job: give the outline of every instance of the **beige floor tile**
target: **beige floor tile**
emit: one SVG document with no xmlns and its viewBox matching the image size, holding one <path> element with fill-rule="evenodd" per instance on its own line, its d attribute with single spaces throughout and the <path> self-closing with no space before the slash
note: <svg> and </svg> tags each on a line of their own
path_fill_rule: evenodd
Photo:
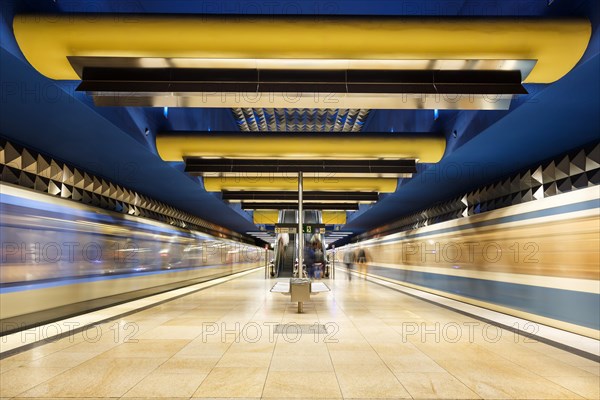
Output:
<svg viewBox="0 0 600 400">
<path fill-rule="evenodd" d="M 599 364 L 596 362 L 572 353 L 570 353 L 543 343 L 537 342 L 532 343 L 528 342 L 520 342 L 520 346 L 530 349 L 532 349 L 540 353 L 556 359 L 565 363 L 566 364 L 579 367 L 598 367 Z"/>
<path fill-rule="evenodd" d="M 206 373 L 182 374 L 171 374 L 160 371 L 156 371 L 147 376 L 124 395 L 124 398 L 137 397 L 183 397 L 188 398 L 193 395 L 201 383 L 208 374 Z"/>
<path fill-rule="evenodd" d="M 196 373 L 201 374 L 210 372 L 220 360 L 221 356 L 204 356 L 197 357 L 176 355 L 160 365 L 157 371 L 169 374 L 194 374 Z"/>
<path fill-rule="evenodd" d="M 200 340 L 194 340 L 177 352 L 175 356 L 188 356 L 195 357 L 216 356 L 220 357 L 228 350 L 232 343 L 205 343 Z"/>
<path fill-rule="evenodd" d="M 234 343 L 229 347 L 228 352 L 245 353 L 268 353 L 273 352 L 276 344 L 275 339 L 271 342 L 265 339 L 265 341 L 258 342 L 254 343 L 241 341 L 240 343 Z"/>
<path fill-rule="evenodd" d="M 68 351 L 68 348 L 67 350 L 56 352 L 30 362 L 26 364 L 26 366 L 33 367 L 68 368 L 74 367 L 97 356 L 97 353 L 73 353 Z"/>
<path fill-rule="evenodd" d="M 546 377 L 551 376 L 577 376 L 588 377 L 592 374 L 581 367 L 575 367 L 557 359 L 537 352 L 524 349 L 520 346 L 516 345 L 509 345 L 499 349 L 492 348 L 492 351 L 505 358 L 530 371 L 535 371 L 536 374 Z"/>
<path fill-rule="evenodd" d="M 368 351 L 359 350 L 355 351 L 345 350 L 338 351 L 330 350 L 331 357 L 334 367 L 343 366 L 361 365 L 370 367 L 375 366 L 384 366 L 384 363 L 375 350 L 366 350 Z"/>
<path fill-rule="evenodd" d="M 322 372 L 306 371 L 300 374 L 294 371 L 270 371 L 266 381 L 263 394 L 263 398 L 274 398 L 278 399 L 287 398 L 309 398 L 313 399 L 328 398 L 341 398 L 340 389 L 334 372 Z"/>
<path fill-rule="evenodd" d="M 295 354 L 275 353 L 271 361 L 270 367 L 270 371 L 307 371 L 318 372 L 333 371 L 333 365 L 329 355 L 325 354 L 313 355 L 301 355 Z"/>
<path fill-rule="evenodd" d="M 55 341 L 49 341 L 44 344 L 22 353 L 12 356 L 16 359 L 24 359 L 33 360 L 53 353 L 57 351 L 64 350 L 72 347 L 80 343 L 84 342 L 83 338 L 80 333 L 78 334 L 74 334 Z"/>
<path fill-rule="evenodd" d="M 478 322 L 473 319 L 365 281 L 329 281 L 333 291 L 306 304 L 304 314 L 296 314 L 296 305 L 287 298 L 268 293 L 273 281 L 266 281 L 257 273 L 131 315 L 121 320 L 100 325 L 103 334 L 96 340 L 86 340 L 82 337 L 48 344 L 0 361 L 2 385 L 2 396 L 20 394 L 27 397 L 60 398 L 104 397 L 151 398 L 158 396 L 213 398 L 259 398 L 263 395 L 273 398 L 339 398 L 342 394 L 348 398 L 391 398 L 408 397 L 410 392 L 416 398 L 472 397 L 549 399 L 586 397 L 596 398 L 600 368 L 597 363 L 542 343 L 515 342 L 511 333 L 502 331 L 503 337 L 496 344 L 482 339 L 481 327 L 475 329 L 476 343 L 469 343 L 467 335 L 455 343 L 430 335 L 405 335 L 406 322 L 430 328 L 449 323 Z M 267 323 L 315 324 L 328 324 L 329 335 L 268 335 Z M 111 327 L 127 323 L 137 326 L 136 343 L 123 343 L 124 331 L 117 338 Z M 262 327 L 258 341 L 249 329 L 244 333 L 244 327 Z M 223 329 L 237 330 L 237 334 L 223 333 Z M 207 330 L 212 327 L 218 330 L 212 334 Z"/>
<path fill-rule="evenodd" d="M 267 368 L 214 368 L 210 373 L 203 381 L 197 390 L 192 397 L 260 397 L 262 392 L 267 373 Z"/>
<path fill-rule="evenodd" d="M 202 332 L 200 327 L 178 326 L 162 326 L 162 325 L 151 329 L 137 336 L 138 339 L 185 339 L 192 340 L 196 338 L 201 335 Z"/>
<path fill-rule="evenodd" d="M 455 362 L 439 361 L 442 367 L 457 378 L 473 391 L 484 398 L 511 399 L 568 399 L 579 398 L 579 396 L 544 378 L 520 367 L 516 364 L 495 359 L 491 357 L 477 362 L 469 361 Z"/>
<path fill-rule="evenodd" d="M 433 373 L 400 373 L 395 375 L 400 382 L 413 398 L 418 399 L 477 399 L 481 397 L 472 391 L 453 376 L 444 372 L 435 372 Z"/>
<path fill-rule="evenodd" d="M 600 377 L 596 376 L 565 376 L 563 377 L 547 377 L 545 378 L 560 385 L 568 390 L 588 399 L 600 399 Z"/>
<path fill-rule="evenodd" d="M 10 359 L 14 360 L 27 361 L 32 361 L 46 356 L 50 354 L 59 350 L 60 349 L 46 348 L 51 345 L 42 345 L 10 357 Z"/>
<path fill-rule="evenodd" d="M 272 354 L 271 352 L 263 353 L 259 353 L 253 352 L 249 353 L 235 352 L 227 351 L 222 357 L 217 364 L 216 367 L 245 367 L 268 368 L 271 361 Z"/>
<path fill-rule="evenodd" d="M 421 372 L 425 373 L 430 372 L 445 372 L 445 370 L 437 363 L 428 356 L 417 349 L 413 347 L 399 346 L 396 348 L 388 348 L 379 350 L 378 354 L 393 373 L 416 372 Z"/>
<path fill-rule="evenodd" d="M 27 363 L 28 363 L 28 361 L 9 358 L 1 360 L 0 361 L 0 374 L 21 366 Z"/>
<path fill-rule="evenodd" d="M 76 367 L 49 380 L 22 394 L 23 397 L 44 397 L 48 398 L 65 397 L 119 397 L 123 395 L 152 371 L 165 361 L 164 359 L 150 358 L 128 358 L 102 359 L 96 358 Z"/>
<path fill-rule="evenodd" d="M 373 351 L 372 347 L 367 341 L 355 342 L 349 342 L 341 338 L 338 342 L 331 343 L 327 343 L 330 351 L 343 351 L 360 352 L 364 352 Z"/>
<path fill-rule="evenodd" d="M 375 367 L 367 365 L 356 364 L 351 366 L 335 367 L 335 372 L 344 397 L 353 399 L 358 398 L 392 398 L 396 399 L 411 398 L 409 394 L 387 367 Z"/>
<path fill-rule="evenodd" d="M 456 363 L 463 363 L 468 362 L 479 363 L 481 362 L 492 365 L 485 360 L 497 361 L 503 364 L 511 363 L 495 353 L 490 351 L 484 346 L 473 343 L 450 343 L 420 342 L 416 341 L 412 343 L 416 349 L 420 351 L 431 359 L 439 363 L 440 360 Z"/>
<path fill-rule="evenodd" d="M 597 364 L 597 366 L 586 366 L 578 367 L 596 376 L 600 376 L 600 364 Z"/>
<path fill-rule="evenodd" d="M 136 342 L 121 344 L 99 355 L 100 358 L 110 359 L 119 358 L 169 358 L 184 348 L 190 342 L 187 340 L 157 340 L 141 339 Z"/>
<path fill-rule="evenodd" d="M 329 354 L 328 348 L 325 344 L 321 343 L 314 343 L 314 341 L 310 341 L 305 343 L 290 343 L 286 342 L 278 341 L 274 350 L 274 354 L 285 354 L 308 355 L 315 355 L 313 356 Z"/>
<path fill-rule="evenodd" d="M 317 334 L 310 332 L 312 333 L 304 333 L 298 334 L 294 333 L 286 334 L 276 334 L 276 343 L 282 345 L 286 344 L 297 345 L 306 345 L 311 346 L 320 345 L 324 345 L 325 335 L 321 335 Z"/>
<path fill-rule="evenodd" d="M 75 345 L 66 349 L 62 350 L 63 352 L 76 353 L 93 353 L 100 354 L 109 350 L 121 344 L 112 340 L 108 340 L 104 339 L 97 342 L 87 341 L 82 342 Z"/>
<path fill-rule="evenodd" d="M 51 368 L 29 367 L 17 367 L 19 368 L 12 369 L 0 375 L 0 396 L 5 397 L 10 397 L 18 395 L 54 377 L 65 371 L 65 368 Z"/>
<path fill-rule="evenodd" d="M 193 397 L 189 400 L 259 400 L 262 398 L 258 397 Z"/>
<path fill-rule="evenodd" d="M 161 326 L 174 326 L 189 327 L 193 327 L 197 329 L 201 329 L 204 324 L 214 322 L 220 318 L 220 315 L 202 317 L 194 316 L 186 316 L 184 315 L 164 322 Z"/>
</svg>

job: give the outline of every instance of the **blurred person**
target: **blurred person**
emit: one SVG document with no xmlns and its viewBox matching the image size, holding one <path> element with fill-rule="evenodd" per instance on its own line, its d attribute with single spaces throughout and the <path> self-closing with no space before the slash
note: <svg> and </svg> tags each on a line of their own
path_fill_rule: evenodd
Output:
<svg viewBox="0 0 600 400">
<path fill-rule="evenodd" d="M 354 251 L 350 250 L 349 250 L 344 253 L 343 261 L 346 266 L 347 273 L 348 275 L 348 279 L 351 280 L 351 268 L 355 261 L 355 256 Z"/>
<path fill-rule="evenodd" d="M 323 268 L 325 259 L 323 251 L 321 242 L 317 240 L 314 243 L 314 251 L 315 255 L 314 264 L 314 271 L 313 269 L 314 278 L 320 279 L 323 273 Z"/>
<path fill-rule="evenodd" d="M 304 262 L 307 268 L 307 274 L 310 279 L 313 276 L 314 270 L 315 254 L 314 247 L 312 244 L 304 247 Z"/>
<path fill-rule="evenodd" d="M 283 246 L 286 250 L 288 245 L 290 240 L 289 235 L 288 233 L 282 233 L 280 236 L 281 243 Z"/>
<path fill-rule="evenodd" d="M 359 274 L 362 275 L 363 279 L 366 279 L 367 269 L 368 256 L 366 251 L 363 247 L 359 247 L 356 257 L 359 269 Z"/>
</svg>

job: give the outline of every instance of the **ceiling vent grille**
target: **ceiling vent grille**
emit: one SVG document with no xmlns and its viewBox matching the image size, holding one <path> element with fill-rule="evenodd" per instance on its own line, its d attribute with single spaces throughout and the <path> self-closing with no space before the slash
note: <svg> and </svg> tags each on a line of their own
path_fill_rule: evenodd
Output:
<svg viewBox="0 0 600 400">
<path fill-rule="evenodd" d="M 232 108 L 233 114 L 240 131 L 245 132 L 355 132 L 361 132 L 370 110 L 366 109 L 319 109 L 297 108 Z"/>
</svg>

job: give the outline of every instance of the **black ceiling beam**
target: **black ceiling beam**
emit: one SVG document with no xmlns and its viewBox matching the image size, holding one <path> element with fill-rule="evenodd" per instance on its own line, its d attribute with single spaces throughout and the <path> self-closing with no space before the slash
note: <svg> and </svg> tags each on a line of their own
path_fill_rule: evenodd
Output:
<svg viewBox="0 0 600 400">
<path fill-rule="evenodd" d="M 298 203 L 279 203 L 257 202 L 241 202 L 241 209 L 252 210 L 298 210 Z M 352 211 L 358 210 L 358 203 L 303 203 L 303 210 L 347 210 Z"/>
<path fill-rule="evenodd" d="M 298 201 L 298 193 L 294 191 L 222 191 L 222 200 L 255 201 L 273 200 L 288 201 Z M 378 193 L 372 192 L 336 192 L 314 191 L 305 191 L 303 194 L 303 201 L 358 201 L 373 202 L 378 200 Z"/>
<path fill-rule="evenodd" d="M 290 92 L 318 93 L 447 94 L 528 94 L 521 84 L 521 72 L 517 70 L 502 71 L 498 70 L 341 70 L 231 69 L 193 68 L 146 68 L 124 67 L 83 67 L 81 84 L 77 87 L 77 91 L 141 94 L 148 93 L 200 93 L 204 92 L 245 93 Z"/>
<path fill-rule="evenodd" d="M 403 174 L 416 173 L 416 161 L 407 159 L 391 160 L 330 160 L 326 159 L 318 160 L 262 159 L 210 159 L 187 157 L 185 161 L 185 172 L 195 175 L 203 175 L 207 173 L 295 173 L 299 172 L 312 173 L 339 173 L 362 174 Z"/>
</svg>

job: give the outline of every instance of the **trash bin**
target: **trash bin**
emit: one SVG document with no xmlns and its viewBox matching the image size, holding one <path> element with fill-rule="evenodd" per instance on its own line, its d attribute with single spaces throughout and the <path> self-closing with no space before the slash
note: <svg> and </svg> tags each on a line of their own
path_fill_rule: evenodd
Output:
<svg viewBox="0 0 600 400">
<path fill-rule="evenodd" d="M 309 278 L 292 278 L 290 280 L 290 284 L 291 302 L 298 302 L 298 312 L 301 313 L 303 309 L 303 301 L 310 301 L 311 282 Z"/>
</svg>

